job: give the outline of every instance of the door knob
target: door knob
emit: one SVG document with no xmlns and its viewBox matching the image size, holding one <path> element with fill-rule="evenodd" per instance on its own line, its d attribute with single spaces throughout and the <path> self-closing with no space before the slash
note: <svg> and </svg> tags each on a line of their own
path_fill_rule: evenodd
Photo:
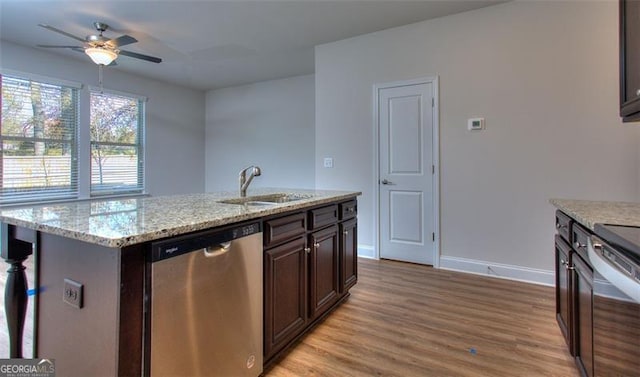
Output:
<svg viewBox="0 0 640 377">
<path fill-rule="evenodd" d="M 385 185 L 389 185 L 393 183 L 392 182 L 387 180 L 388 179 L 383 179 L 381 182 L 381 184 Z"/>
</svg>

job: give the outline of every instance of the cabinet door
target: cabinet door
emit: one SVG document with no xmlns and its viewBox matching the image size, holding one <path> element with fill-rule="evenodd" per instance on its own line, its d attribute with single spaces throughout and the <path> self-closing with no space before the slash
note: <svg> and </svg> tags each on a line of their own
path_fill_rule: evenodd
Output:
<svg viewBox="0 0 640 377">
<path fill-rule="evenodd" d="M 265 251 L 264 268 L 264 345 L 265 361 L 282 348 L 305 328 L 307 321 L 307 257 L 305 237 L 301 236 L 280 246 Z"/>
<path fill-rule="evenodd" d="M 580 371 L 583 376 L 591 377 L 593 375 L 593 273 L 591 268 L 575 253 L 572 258 L 572 263 L 574 267 L 574 285 L 572 289 L 574 300 L 575 315 L 574 316 L 574 326 L 575 334 L 574 338 L 575 346 L 575 354 L 576 362 Z"/>
<path fill-rule="evenodd" d="M 340 224 L 340 293 L 343 294 L 347 292 L 357 281 L 357 219 L 353 219 Z"/>
<path fill-rule="evenodd" d="M 338 298 L 339 289 L 338 234 L 338 228 L 336 224 L 325 229 L 310 234 L 310 278 L 309 282 L 310 286 L 310 318 L 314 319 L 320 316 L 336 302 Z"/>
<path fill-rule="evenodd" d="M 620 114 L 625 122 L 630 121 L 636 121 L 640 120 L 640 69 L 638 69 L 640 62 L 640 48 L 638 47 L 640 43 L 640 2 L 634 1 L 620 0 L 620 91 Z"/>
<path fill-rule="evenodd" d="M 570 353 L 574 356 L 573 337 L 571 329 L 571 312 L 570 299 L 569 295 L 570 289 L 570 272 L 569 268 L 571 248 L 559 235 L 555 235 L 555 269 L 556 281 L 555 285 L 556 293 L 556 318 L 569 349 Z"/>
</svg>

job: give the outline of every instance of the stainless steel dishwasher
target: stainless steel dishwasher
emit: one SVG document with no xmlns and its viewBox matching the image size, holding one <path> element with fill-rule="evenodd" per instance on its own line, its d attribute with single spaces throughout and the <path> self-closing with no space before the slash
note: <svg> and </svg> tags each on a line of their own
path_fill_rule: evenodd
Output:
<svg viewBox="0 0 640 377">
<path fill-rule="evenodd" d="M 252 222 L 188 235 L 152 243 L 150 261 L 148 265 L 147 296 L 145 374 L 153 376 L 256 376 L 262 374 L 263 354 L 263 266 L 262 235 L 259 222 Z"/>
</svg>

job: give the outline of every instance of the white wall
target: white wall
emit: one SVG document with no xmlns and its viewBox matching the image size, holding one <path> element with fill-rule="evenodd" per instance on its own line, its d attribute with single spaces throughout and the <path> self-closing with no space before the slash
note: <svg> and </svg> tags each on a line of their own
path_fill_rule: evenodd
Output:
<svg viewBox="0 0 640 377">
<path fill-rule="evenodd" d="M 361 190 L 365 193 L 359 200 L 359 244 L 374 245 L 374 167 L 373 84 L 437 75 L 440 79 L 441 251 L 442 256 L 506 264 L 550 271 L 553 267 L 552 246 L 554 209 L 548 202 L 548 198 L 569 198 L 603 200 L 638 200 L 640 192 L 639 161 L 640 126 L 621 123 L 618 114 L 618 2 L 547 2 L 517 1 L 335 42 L 316 47 L 316 185 L 320 188 L 339 188 Z M 486 117 L 486 130 L 474 134 L 465 129 L 469 117 Z M 321 164 L 324 156 L 333 156 L 337 163 L 335 169 L 322 169 Z"/>
<path fill-rule="evenodd" d="M 159 195 L 198 192 L 204 192 L 204 151 L 205 93 L 190 89 L 143 78 L 118 71 L 117 67 L 104 69 L 104 88 L 149 97 L 146 106 L 146 188 L 151 195 Z M 98 67 L 87 58 L 83 61 L 69 58 L 0 40 L 0 68 L 82 83 L 93 86 L 98 86 Z"/>
<path fill-rule="evenodd" d="M 253 163 L 262 168 L 262 175 L 254 179 L 250 187 L 272 187 L 313 188 L 315 180 L 314 160 L 315 154 L 314 107 L 314 75 L 307 75 L 206 92 L 206 161 L 205 165 L 206 191 L 238 190 L 238 174 L 241 169 Z"/>
</svg>

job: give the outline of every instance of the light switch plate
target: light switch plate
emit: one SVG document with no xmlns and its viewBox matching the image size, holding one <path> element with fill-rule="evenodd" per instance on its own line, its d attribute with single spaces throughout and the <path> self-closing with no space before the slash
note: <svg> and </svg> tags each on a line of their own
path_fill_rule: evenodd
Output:
<svg viewBox="0 0 640 377">
<path fill-rule="evenodd" d="M 485 122 L 484 118 L 472 118 L 468 119 L 468 130 L 472 131 L 483 130 L 485 126 Z"/>
<path fill-rule="evenodd" d="M 68 304 L 78 309 L 81 309 L 83 305 L 83 284 L 77 282 L 73 280 L 65 278 L 64 280 L 63 301 Z"/>
<path fill-rule="evenodd" d="M 324 167 L 327 168 L 333 168 L 333 158 L 327 157 L 325 158 L 324 159 Z"/>
</svg>

